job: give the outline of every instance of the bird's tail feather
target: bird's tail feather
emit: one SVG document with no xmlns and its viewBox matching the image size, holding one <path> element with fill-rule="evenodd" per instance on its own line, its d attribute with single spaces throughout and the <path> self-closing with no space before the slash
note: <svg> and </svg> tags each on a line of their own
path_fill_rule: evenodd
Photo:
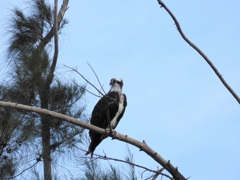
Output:
<svg viewBox="0 0 240 180">
<path fill-rule="evenodd" d="M 93 157 L 93 153 L 91 149 L 89 147 L 89 149 L 86 153 L 85 155 L 87 155 L 91 153 L 91 157 Z"/>
<path fill-rule="evenodd" d="M 94 140 L 93 138 L 89 146 L 89 148 L 85 155 L 87 155 L 91 153 L 91 157 L 93 157 L 93 153 L 96 147 L 101 143 L 102 139 L 101 138 L 100 139 L 101 135 L 97 135 Z"/>
</svg>

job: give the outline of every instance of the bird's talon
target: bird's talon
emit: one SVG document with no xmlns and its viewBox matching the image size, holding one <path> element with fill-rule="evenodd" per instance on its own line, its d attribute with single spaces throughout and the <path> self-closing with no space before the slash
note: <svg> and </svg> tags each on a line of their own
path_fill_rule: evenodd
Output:
<svg viewBox="0 0 240 180">
<path fill-rule="evenodd" d="M 114 135 L 118 134 L 117 133 L 114 129 L 111 134 Z"/>
</svg>

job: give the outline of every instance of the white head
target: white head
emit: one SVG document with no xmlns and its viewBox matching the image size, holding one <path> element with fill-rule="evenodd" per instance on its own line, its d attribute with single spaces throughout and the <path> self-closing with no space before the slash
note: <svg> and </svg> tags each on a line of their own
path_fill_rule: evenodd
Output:
<svg viewBox="0 0 240 180">
<path fill-rule="evenodd" d="M 119 78 L 112 78 L 110 81 L 110 83 L 111 87 L 110 92 L 114 91 L 121 92 L 122 90 L 123 84 L 123 80 Z"/>
</svg>

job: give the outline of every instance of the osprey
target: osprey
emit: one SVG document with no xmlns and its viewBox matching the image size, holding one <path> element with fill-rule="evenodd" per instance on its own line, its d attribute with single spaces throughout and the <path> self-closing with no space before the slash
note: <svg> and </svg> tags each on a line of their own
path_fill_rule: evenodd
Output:
<svg viewBox="0 0 240 180">
<path fill-rule="evenodd" d="M 126 95 L 122 93 L 123 81 L 124 80 L 120 79 L 112 78 L 110 81 L 110 86 L 111 86 L 110 90 L 106 95 L 101 98 L 95 106 L 92 112 L 92 115 L 90 123 L 93 125 L 106 129 L 106 128 L 115 129 L 120 120 L 124 114 L 127 103 Z M 102 135 L 94 132 L 90 130 L 89 133 L 91 140 L 88 151 L 87 151 L 86 155 L 91 153 L 91 158 L 93 155 L 93 153 L 95 149 L 101 142 L 105 137 Z"/>
</svg>

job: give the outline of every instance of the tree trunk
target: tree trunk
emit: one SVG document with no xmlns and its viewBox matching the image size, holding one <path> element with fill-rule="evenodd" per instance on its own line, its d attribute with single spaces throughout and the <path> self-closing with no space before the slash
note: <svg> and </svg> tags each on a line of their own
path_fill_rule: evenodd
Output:
<svg viewBox="0 0 240 180">
<path fill-rule="evenodd" d="M 51 136 L 50 131 L 51 125 L 51 121 L 49 118 L 49 116 L 43 115 L 41 115 L 42 134 L 42 154 L 44 166 L 44 180 L 52 180 L 51 161 L 51 141 L 50 143 Z M 46 85 L 44 83 L 40 92 L 41 108 L 46 109 L 48 109 L 48 105 L 49 103 L 48 98 L 50 86 L 50 83 Z"/>
<path fill-rule="evenodd" d="M 46 116 L 42 116 L 42 148 L 42 154 L 44 166 L 44 180 L 52 180 L 51 165 L 51 156 L 50 139 L 50 121 Z"/>
</svg>

